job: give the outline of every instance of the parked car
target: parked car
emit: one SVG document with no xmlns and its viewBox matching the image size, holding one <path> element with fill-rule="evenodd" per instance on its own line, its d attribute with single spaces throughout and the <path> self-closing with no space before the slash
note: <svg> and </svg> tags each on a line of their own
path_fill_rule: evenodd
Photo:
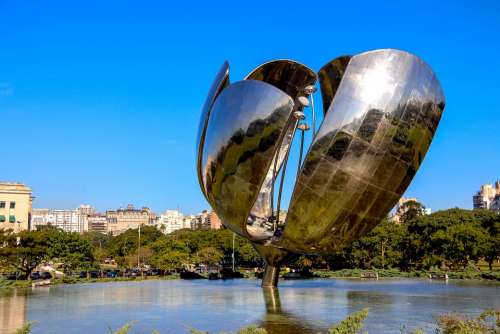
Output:
<svg viewBox="0 0 500 334">
<path fill-rule="evenodd" d="M 20 279 L 20 274 L 18 273 L 9 273 L 4 277 L 8 280 L 13 280 Z"/>
<path fill-rule="evenodd" d="M 45 279 L 43 280 L 51 279 L 53 278 L 52 274 L 49 272 L 42 272 L 40 275 L 40 279 Z"/>
<path fill-rule="evenodd" d="M 114 278 L 118 277 L 118 272 L 114 271 L 110 271 L 112 270 L 108 271 L 105 274 L 106 277 L 109 278 Z"/>
<path fill-rule="evenodd" d="M 99 271 L 93 270 L 95 271 L 90 271 L 90 278 L 99 278 L 101 276 Z"/>
<path fill-rule="evenodd" d="M 41 276 L 39 272 L 32 272 L 30 275 L 30 279 L 35 280 L 37 280 L 41 278 Z"/>
</svg>

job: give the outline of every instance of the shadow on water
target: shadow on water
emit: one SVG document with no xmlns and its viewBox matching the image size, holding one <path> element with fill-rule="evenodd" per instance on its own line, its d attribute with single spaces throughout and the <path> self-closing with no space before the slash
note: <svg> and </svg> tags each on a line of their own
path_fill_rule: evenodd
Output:
<svg viewBox="0 0 500 334">
<path fill-rule="evenodd" d="M 269 334 L 303 334 L 316 333 L 320 332 L 320 328 L 309 322 L 305 319 L 283 309 L 281 305 L 279 291 L 277 288 L 267 287 L 262 288 L 266 310 L 266 314 L 259 324 L 259 327 L 265 328 Z"/>
</svg>

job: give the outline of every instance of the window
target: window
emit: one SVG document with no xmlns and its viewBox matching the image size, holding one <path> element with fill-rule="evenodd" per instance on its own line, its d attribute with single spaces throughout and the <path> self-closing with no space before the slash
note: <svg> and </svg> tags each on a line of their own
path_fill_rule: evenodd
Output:
<svg viewBox="0 0 500 334">
<path fill-rule="evenodd" d="M 4 215 L 0 215 L 0 223 L 2 223 L 6 221 L 6 217 Z"/>
<path fill-rule="evenodd" d="M 10 202 L 10 209 L 15 209 L 16 203 L 14 202 Z"/>
<path fill-rule="evenodd" d="M 14 215 L 10 215 L 9 218 L 9 222 L 11 223 L 15 223 L 16 221 L 16 219 Z"/>
<path fill-rule="evenodd" d="M 0 201 L 0 209 L 5 208 L 5 202 L 4 201 Z"/>
</svg>

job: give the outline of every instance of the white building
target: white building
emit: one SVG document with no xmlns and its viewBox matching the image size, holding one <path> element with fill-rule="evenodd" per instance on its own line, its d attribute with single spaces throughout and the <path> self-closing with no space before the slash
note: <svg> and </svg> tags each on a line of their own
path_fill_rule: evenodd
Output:
<svg viewBox="0 0 500 334">
<path fill-rule="evenodd" d="M 500 181 L 496 181 L 494 185 L 490 184 L 485 184 L 481 186 L 479 191 L 473 196 L 473 209 L 488 209 L 494 211 L 500 211 Z"/>
<path fill-rule="evenodd" d="M 181 229 L 186 228 L 190 228 L 190 222 L 188 227 L 185 223 L 184 215 L 177 210 L 166 210 L 160 217 L 158 221 L 158 227 L 163 233 L 168 234 Z"/>
<path fill-rule="evenodd" d="M 34 229 L 38 226 L 49 225 L 54 226 L 68 232 L 75 232 L 82 233 L 88 231 L 88 215 L 96 210 L 89 206 L 81 206 L 75 210 L 55 209 L 32 209 L 32 225 Z"/>
</svg>

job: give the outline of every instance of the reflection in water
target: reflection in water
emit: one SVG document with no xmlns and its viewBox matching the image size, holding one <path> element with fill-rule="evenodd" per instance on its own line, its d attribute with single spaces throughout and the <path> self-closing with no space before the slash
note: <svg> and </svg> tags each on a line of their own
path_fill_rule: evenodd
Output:
<svg viewBox="0 0 500 334">
<path fill-rule="evenodd" d="M 26 295 L 20 291 L 15 290 L 11 291 L 4 296 L 0 294 L 0 333 L 11 333 L 15 332 L 18 328 L 22 327 L 26 321 Z"/>
<path fill-rule="evenodd" d="M 422 280 L 387 280 L 371 281 L 349 280 L 309 280 L 283 281 L 279 290 L 261 290 L 258 280 L 243 280 L 209 281 L 154 280 L 139 282 L 120 282 L 64 285 L 13 291 L 0 295 L 0 333 L 11 333 L 28 321 L 36 322 L 32 334 L 45 333 L 61 334 L 82 333 L 104 333 L 109 328 L 118 328 L 129 322 L 133 322 L 133 333 L 151 333 L 154 329 L 163 334 L 188 333 L 191 327 L 212 333 L 226 332 L 230 333 L 252 324 L 264 327 L 270 334 L 299 333 L 319 333 L 352 313 L 369 307 L 369 315 L 366 321 L 366 329 L 371 333 L 400 333 L 400 328 L 405 324 L 408 329 L 423 328 L 430 333 L 435 329 L 433 317 L 438 314 L 456 312 L 477 315 L 486 308 L 500 308 L 500 291 L 498 284 L 474 283 L 454 283 L 444 284 Z"/>
<path fill-rule="evenodd" d="M 293 313 L 282 310 L 279 292 L 278 288 L 268 287 L 262 287 L 266 310 L 264 317 L 258 326 L 265 328 L 269 334 L 302 334 L 317 333 L 321 330 L 312 323 L 310 323 L 305 319 L 299 317 Z"/>
</svg>

